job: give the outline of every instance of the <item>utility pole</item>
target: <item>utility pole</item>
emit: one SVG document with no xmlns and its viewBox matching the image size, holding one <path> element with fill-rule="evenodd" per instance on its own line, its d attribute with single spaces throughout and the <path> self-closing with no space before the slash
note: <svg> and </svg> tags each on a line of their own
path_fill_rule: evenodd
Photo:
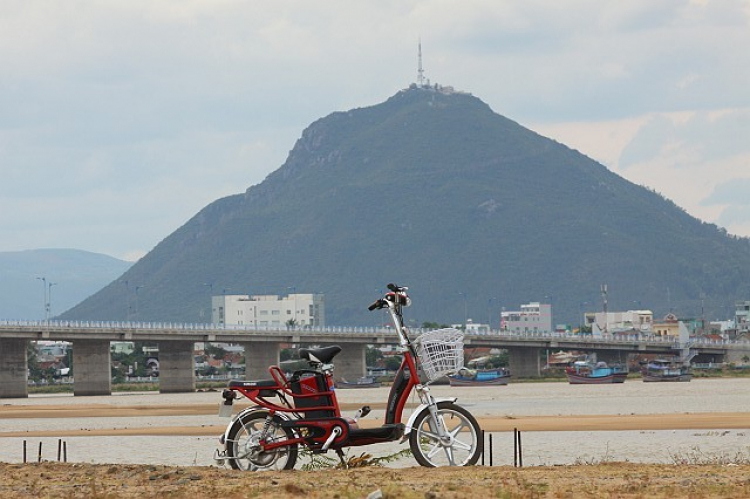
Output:
<svg viewBox="0 0 750 499">
<path fill-rule="evenodd" d="M 606 335 L 608 332 L 608 313 L 607 290 L 607 284 L 601 284 L 601 290 L 603 301 L 603 307 L 605 323 L 604 326 L 604 334 Z"/>
<path fill-rule="evenodd" d="M 52 314 L 51 303 L 52 290 L 52 286 L 57 285 L 57 283 L 51 282 L 49 282 L 48 285 L 47 305 L 46 308 L 47 316 L 47 320 L 49 320 L 49 318 Z"/>
<path fill-rule="evenodd" d="M 43 281 L 43 291 L 44 295 L 43 298 L 43 304 L 44 316 L 45 322 L 48 321 L 49 308 L 48 303 L 48 290 L 47 281 L 46 277 L 38 277 L 35 279 Z"/>
<path fill-rule="evenodd" d="M 122 280 L 119 282 L 121 282 L 125 285 L 126 311 L 126 321 L 130 321 L 130 308 L 129 281 L 127 280 Z"/>
</svg>

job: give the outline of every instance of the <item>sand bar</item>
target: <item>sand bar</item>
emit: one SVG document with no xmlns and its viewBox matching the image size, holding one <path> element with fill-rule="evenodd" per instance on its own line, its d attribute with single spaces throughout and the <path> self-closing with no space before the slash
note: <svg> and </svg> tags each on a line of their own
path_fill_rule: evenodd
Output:
<svg viewBox="0 0 750 499">
<path fill-rule="evenodd" d="M 508 416 L 478 417 L 480 424 L 485 431 L 495 432 L 512 431 L 516 428 L 522 431 L 597 431 L 695 429 L 711 430 L 750 429 L 750 412 L 712 412 L 706 413 L 654 414 L 549 416 Z M 75 406 L 65 405 L 10 405 L 0 407 L 0 419 L 20 419 L 102 417 L 198 416 L 202 415 L 215 416 L 217 412 L 217 404 L 185 405 L 126 405 L 114 406 L 103 404 L 84 404 Z M 108 429 L 86 429 L 19 431 L 0 432 L 0 437 L 47 436 L 87 436 L 136 435 L 184 435 L 199 436 L 220 434 L 225 426 L 212 424 L 196 426 L 178 426 L 112 428 Z M 382 424 L 381 418 L 361 420 L 362 427 L 372 427 Z M 352 411 L 357 404 L 344 404 L 342 411 Z M 382 410 L 381 404 L 373 404 L 373 410 Z"/>
</svg>

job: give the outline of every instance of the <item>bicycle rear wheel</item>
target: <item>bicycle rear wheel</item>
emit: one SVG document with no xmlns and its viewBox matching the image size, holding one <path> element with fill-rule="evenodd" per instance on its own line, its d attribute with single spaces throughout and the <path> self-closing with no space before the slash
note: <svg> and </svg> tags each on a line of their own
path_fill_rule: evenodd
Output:
<svg viewBox="0 0 750 499">
<path fill-rule="evenodd" d="M 260 445 L 260 439 L 269 411 L 259 410 L 239 416 L 230 429 L 225 443 L 226 455 L 230 466 L 234 469 L 250 471 L 289 470 L 294 468 L 298 454 L 297 444 L 285 445 L 265 452 Z M 281 418 L 274 416 L 268 429 L 266 443 L 276 443 L 295 438 L 291 429 L 281 427 Z"/>
<path fill-rule="evenodd" d="M 437 423 L 443 426 L 445 430 L 445 437 L 441 438 L 437 430 L 436 422 L 431 416 L 429 408 L 423 409 L 416 418 L 410 434 L 410 448 L 415 458 L 420 465 L 427 467 L 454 466 L 467 466 L 476 464 L 481 454 L 483 447 L 481 436 L 481 430 L 475 418 L 465 409 L 451 402 L 438 402 L 437 407 Z"/>
</svg>

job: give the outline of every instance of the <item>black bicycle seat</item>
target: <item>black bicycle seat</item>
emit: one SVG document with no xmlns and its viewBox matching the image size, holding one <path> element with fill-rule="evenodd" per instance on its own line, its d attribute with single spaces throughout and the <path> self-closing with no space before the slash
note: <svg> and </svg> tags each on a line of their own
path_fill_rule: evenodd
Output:
<svg viewBox="0 0 750 499">
<path fill-rule="evenodd" d="M 335 356 L 342 350 L 340 346 L 336 345 L 319 348 L 303 348 L 299 350 L 300 358 L 311 362 L 330 363 Z"/>
</svg>

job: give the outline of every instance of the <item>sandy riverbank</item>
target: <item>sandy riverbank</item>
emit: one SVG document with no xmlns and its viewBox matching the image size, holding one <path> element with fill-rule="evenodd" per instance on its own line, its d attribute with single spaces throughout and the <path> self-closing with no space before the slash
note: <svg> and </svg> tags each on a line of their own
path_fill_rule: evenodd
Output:
<svg viewBox="0 0 750 499">
<path fill-rule="evenodd" d="M 526 468 L 513 468 L 504 437 L 496 438 L 495 463 L 500 466 L 457 469 L 425 469 L 413 466 L 413 460 L 397 467 L 254 474 L 203 466 L 185 466 L 181 464 L 210 464 L 193 458 L 195 453 L 210 455 L 227 420 L 217 417 L 219 393 L 163 394 L 133 394 L 96 397 L 42 396 L 0 401 L 0 443 L 17 451 L 5 458 L 17 464 L 0 463 L 0 497 L 39 498 L 107 497 L 112 498 L 207 496 L 211 497 L 338 498 L 362 498 L 379 489 L 386 499 L 495 497 L 532 498 L 603 497 L 632 498 L 641 497 L 750 498 L 750 465 L 747 461 L 746 429 L 750 429 L 750 381 L 727 380 L 654 387 L 634 384 L 617 387 L 587 387 L 530 385 L 503 387 L 494 391 L 465 389 L 455 393 L 477 417 L 486 432 L 504 432 L 517 428 L 527 433 L 524 443 Z M 21 441 L 31 437 L 33 447 L 47 437 L 71 437 L 69 449 L 75 463 L 20 464 Z M 373 407 L 373 413 L 362 421 L 363 426 L 381 425 L 387 389 L 341 391 L 342 413 L 351 414 L 365 402 Z M 184 456 L 172 466 L 132 464 L 121 456 L 163 447 Z M 699 459 L 675 464 L 671 456 L 696 457 L 691 447 L 675 447 L 680 438 L 701 446 Z M 621 461 L 666 449 L 670 453 L 651 464 Z M 587 430 L 585 442 L 596 441 L 598 434 L 605 440 L 587 450 L 576 435 Z M 167 463 L 161 454 L 139 455 L 140 462 Z M 446 388 L 434 387 L 439 397 L 454 394 Z M 56 442 L 45 442 L 45 458 Z M 714 436 L 697 436 L 690 430 L 702 430 Z M 574 458 L 561 461 L 556 458 L 567 453 Z M 626 444 L 630 448 L 627 454 L 618 451 Z M 553 447 L 554 454 L 538 455 Z M 376 452 L 368 447 L 360 452 Z"/>
<path fill-rule="evenodd" d="M 433 394 L 438 397 L 454 396 L 474 414 L 486 432 L 512 431 L 515 427 L 522 431 L 628 431 L 693 429 L 698 430 L 750 430 L 750 379 L 724 380 L 699 380 L 689 383 L 627 383 L 617 386 L 578 386 L 559 383 L 518 384 L 495 388 L 462 388 L 457 390 L 447 386 L 433 386 Z M 215 435 L 221 433 L 228 420 L 216 417 L 221 397 L 220 392 L 202 392 L 179 394 L 161 394 L 152 392 L 90 397 L 62 395 L 0 400 L 0 437 L 27 436 L 136 435 Z M 361 405 L 369 405 L 373 412 L 359 423 L 364 427 L 379 426 L 383 422 L 388 386 L 376 389 L 340 390 L 338 394 L 342 415 L 352 415 Z M 407 405 L 406 414 L 410 413 L 419 401 L 413 396 Z M 247 400 L 236 403 L 235 411 L 247 406 Z"/>
<path fill-rule="evenodd" d="M 693 465 L 689 466 L 663 465 L 648 466 L 626 463 L 555 467 L 516 468 L 512 467 L 426 468 L 363 468 L 346 470 L 300 471 L 265 473 L 242 472 L 206 467 L 174 467 L 139 465 L 102 465 L 46 463 L 29 465 L 0 463 L 0 496 L 24 499 L 69 498 L 103 498 L 116 499 L 176 497 L 219 497 L 223 498 L 266 497 L 277 499 L 364 498 L 371 494 L 384 499 L 443 499 L 489 497 L 524 499 L 595 497 L 671 499 L 677 497 L 739 499 L 750 497 L 750 466 Z"/>
<path fill-rule="evenodd" d="M 634 430 L 723 429 L 750 429 L 750 412 L 712 413 L 597 415 L 537 416 L 479 416 L 478 420 L 485 431 L 494 432 L 512 431 L 516 428 L 522 431 L 621 431 Z M 0 407 L 0 419 L 86 418 L 180 416 L 215 416 L 217 408 L 216 404 L 190 405 L 130 405 L 81 404 L 75 405 L 8 405 Z M 175 426 L 92 429 L 36 430 L 28 431 L 0 431 L 0 437 L 44 436 L 48 437 L 79 436 L 156 435 L 210 436 L 220 434 L 225 426 L 208 424 L 195 426 L 179 425 Z M 362 427 L 371 427 L 383 424 L 379 418 L 361 420 Z M 344 405 L 342 411 L 353 412 L 354 406 Z M 374 404 L 373 410 L 383 409 Z"/>
</svg>

